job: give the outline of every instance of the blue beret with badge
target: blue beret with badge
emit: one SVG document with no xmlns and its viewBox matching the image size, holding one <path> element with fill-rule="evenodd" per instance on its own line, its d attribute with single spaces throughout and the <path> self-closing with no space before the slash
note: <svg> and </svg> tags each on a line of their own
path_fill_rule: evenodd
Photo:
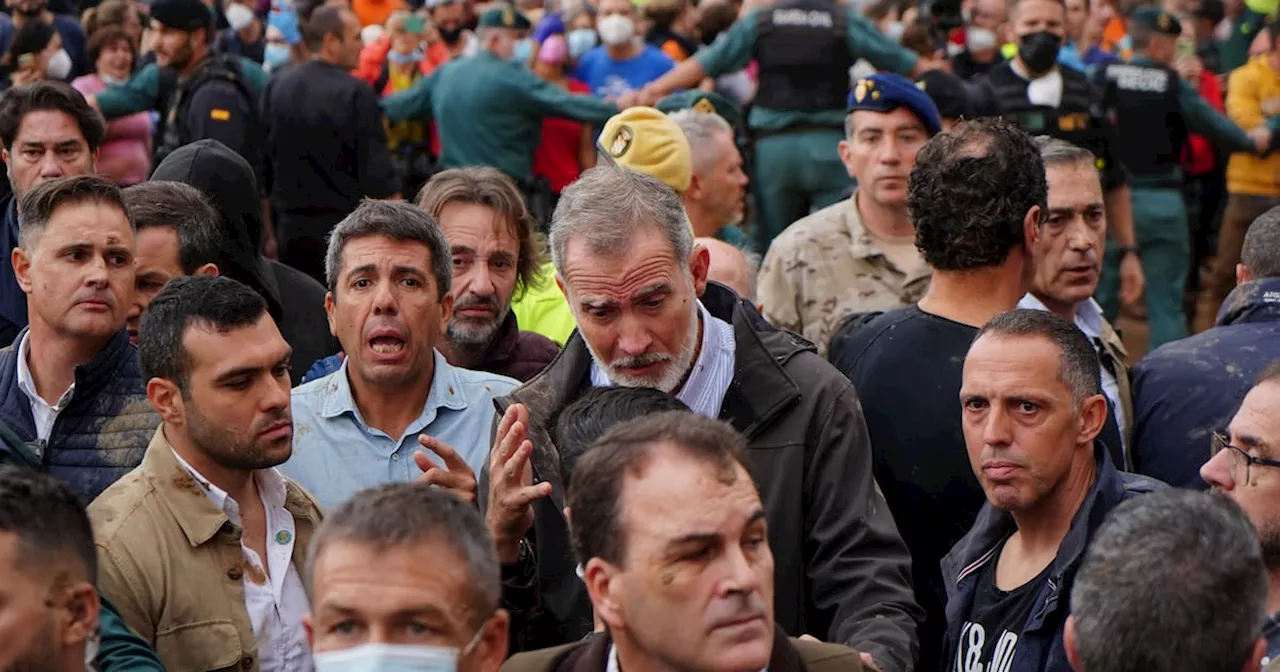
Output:
<svg viewBox="0 0 1280 672">
<path fill-rule="evenodd" d="M 857 81 L 848 98 L 848 112 L 863 110 L 887 114 L 899 108 L 906 108 L 917 116 L 931 136 L 941 132 L 941 117 L 937 107 L 928 94 L 921 90 L 911 81 L 899 75 L 890 73 L 878 73 Z"/>
</svg>

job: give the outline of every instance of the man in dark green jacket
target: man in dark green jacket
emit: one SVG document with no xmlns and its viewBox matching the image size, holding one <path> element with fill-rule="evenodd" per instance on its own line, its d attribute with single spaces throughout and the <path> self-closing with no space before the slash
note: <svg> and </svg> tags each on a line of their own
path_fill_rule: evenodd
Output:
<svg viewBox="0 0 1280 672">
<path fill-rule="evenodd" d="M 527 192 L 531 190 L 533 156 L 541 137 L 541 125 L 544 117 L 563 117 L 600 126 L 619 111 L 616 105 L 582 94 L 571 94 L 556 85 L 538 79 L 526 66 L 511 60 L 519 34 L 531 28 L 528 20 L 513 10 L 502 8 L 488 10 L 479 21 L 478 35 L 483 49 L 475 55 L 449 62 L 405 91 L 383 99 L 382 108 L 390 124 L 412 119 L 434 119 L 443 143 L 440 168 L 455 168 L 476 165 L 491 165 L 511 177 Z"/>
<path fill-rule="evenodd" d="M 165 669 L 148 646 L 128 629 L 112 604 L 99 595 L 95 601 L 96 554 L 86 513 L 73 492 L 59 481 L 30 468 L 39 464 L 12 431 L 0 425 L 0 572 L 9 577 L 20 572 L 25 580 L 4 582 L 0 592 L 7 611 L 32 607 L 30 616 L 4 619 L 15 628 L 38 628 L 47 623 L 66 623 L 64 632 L 6 633 L 7 626 L 0 626 L 0 642 L 29 635 L 32 646 L 25 650 L 0 650 L 0 669 L 22 668 L 24 661 L 55 672 L 86 670 L 90 662 L 101 672 L 161 672 Z M 60 569 L 73 575 L 59 595 L 37 594 L 36 585 L 68 578 Z M 51 598 L 55 609 L 69 609 L 71 614 L 67 619 L 50 620 L 34 610 L 47 610 Z M 64 643 L 77 640 L 76 651 Z M 61 648 L 52 638 L 61 633 Z M 39 555 L 35 558 L 23 557 L 32 550 Z"/>
</svg>

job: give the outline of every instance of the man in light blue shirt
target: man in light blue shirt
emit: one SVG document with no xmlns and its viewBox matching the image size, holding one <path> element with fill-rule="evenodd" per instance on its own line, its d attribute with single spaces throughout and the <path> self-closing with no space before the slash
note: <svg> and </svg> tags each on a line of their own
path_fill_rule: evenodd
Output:
<svg viewBox="0 0 1280 672">
<path fill-rule="evenodd" d="M 280 469 L 311 492 L 327 511 L 341 504 L 359 489 L 389 482 L 417 480 L 447 486 L 471 477 L 464 466 L 478 474 L 489 453 L 494 398 L 504 396 L 519 384 L 511 378 L 452 367 L 435 348 L 452 313 L 450 246 L 428 213 L 404 202 L 366 201 L 333 229 L 326 257 L 327 309 L 331 329 L 341 343 L 346 357 L 340 370 L 292 390 L 295 433 L 293 456 Z M 429 449 L 442 459 L 447 470 L 436 465 L 418 446 Z"/>
</svg>

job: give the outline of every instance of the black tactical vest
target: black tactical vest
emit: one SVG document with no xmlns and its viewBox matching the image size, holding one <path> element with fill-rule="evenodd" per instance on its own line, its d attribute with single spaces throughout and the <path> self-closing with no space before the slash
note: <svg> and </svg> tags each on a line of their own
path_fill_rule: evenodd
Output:
<svg viewBox="0 0 1280 672">
<path fill-rule="evenodd" d="M 187 114 L 191 98 L 200 87 L 211 81 L 220 80 L 230 82 L 250 104 L 248 108 L 256 113 L 257 107 L 255 97 L 239 72 L 239 65 L 235 57 L 210 54 L 185 80 L 180 81 L 176 72 L 168 68 L 160 68 L 160 118 L 154 133 L 153 166 L 158 166 L 166 156 L 185 144 L 202 139 L 192 137 L 188 127 Z M 255 127 L 257 121 L 256 117 L 247 121 L 246 129 Z M 232 147 L 231 149 L 245 155 L 245 147 Z"/>
<path fill-rule="evenodd" d="M 759 85 L 755 103 L 758 107 L 779 110 L 843 110 L 846 106 L 850 83 L 849 71 L 855 60 L 848 47 L 847 30 L 847 9 L 833 0 L 783 0 L 759 11 L 755 54 L 759 67 Z"/>
<path fill-rule="evenodd" d="M 1165 176 L 1175 172 L 1180 160 L 1187 133 L 1178 99 L 1179 78 L 1174 70 L 1156 65 L 1138 65 L 1122 63 L 1112 63 L 1105 66 L 1102 72 L 1108 85 L 1114 92 L 1112 108 L 1115 112 L 1118 133 L 1117 152 L 1121 161 L 1135 176 Z"/>
<path fill-rule="evenodd" d="M 1104 161 L 1109 154 L 1099 117 L 1102 112 L 1096 108 L 1092 87 L 1086 76 L 1069 67 L 1059 66 L 1063 81 L 1063 90 L 1060 105 L 1056 108 L 1031 104 L 1027 92 L 1029 83 L 1014 72 L 1010 64 L 1006 62 L 995 67 L 985 76 L 978 80 L 978 85 L 987 88 L 981 94 L 987 104 L 995 107 L 984 112 L 1004 117 L 1032 135 L 1047 135 L 1091 150 L 1098 158 L 1098 169 L 1105 170 Z"/>
</svg>

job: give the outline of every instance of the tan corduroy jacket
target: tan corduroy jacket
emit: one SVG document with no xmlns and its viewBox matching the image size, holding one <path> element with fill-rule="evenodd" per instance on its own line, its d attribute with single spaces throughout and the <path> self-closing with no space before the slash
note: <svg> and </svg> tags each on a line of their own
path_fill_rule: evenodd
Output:
<svg viewBox="0 0 1280 672">
<path fill-rule="evenodd" d="M 177 460 L 160 427 L 155 434 L 140 465 L 103 492 L 88 508 L 99 550 L 99 589 L 116 605 L 127 624 L 153 646 L 169 672 L 236 670 L 255 672 L 259 669 L 256 639 L 246 607 L 242 580 L 245 570 L 239 529 L 212 503 L 187 470 Z M 291 562 L 302 573 L 310 541 L 322 519 L 320 506 L 304 489 L 286 478 L 286 509 L 294 516 L 296 537 Z"/>
</svg>

